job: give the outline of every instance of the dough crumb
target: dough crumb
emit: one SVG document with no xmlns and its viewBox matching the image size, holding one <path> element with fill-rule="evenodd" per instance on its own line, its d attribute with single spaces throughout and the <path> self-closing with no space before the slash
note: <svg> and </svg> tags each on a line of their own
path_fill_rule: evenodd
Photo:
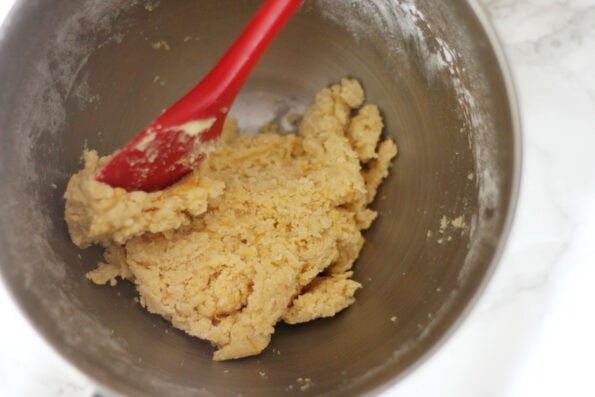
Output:
<svg viewBox="0 0 595 397">
<path fill-rule="evenodd" d="M 139 303 L 149 311 L 160 315 L 188 334 L 211 342 L 217 348 L 213 360 L 234 359 L 258 354 L 268 346 L 276 324 L 280 321 L 292 324 L 333 316 L 351 305 L 361 284 L 353 280 L 352 266 L 364 244 L 362 231 L 370 226 L 378 214 L 368 207 L 398 150 L 393 140 L 381 140 L 382 120 L 376 105 L 364 104 L 364 92 L 357 80 L 343 79 L 340 83 L 321 90 L 316 96 L 315 102 L 304 114 L 297 134 L 238 134 L 237 125 L 229 120 L 217 146 L 195 171 L 167 189 L 150 193 L 125 191 L 96 181 L 98 173 L 111 157 L 99 157 L 96 151 L 86 150 L 83 154 L 84 168 L 70 179 L 65 193 L 66 205 L 65 215 L 72 241 L 81 248 L 97 243 L 105 248 L 105 260 L 86 276 L 95 283 L 115 285 L 118 279 L 125 279 L 135 284 L 139 294 Z M 305 378 L 298 380 L 300 390 L 309 389 L 312 380 Z"/>
<path fill-rule="evenodd" d="M 461 229 L 466 227 L 466 222 L 465 224 L 464 216 L 463 215 L 456 218 L 451 221 L 451 225 L 456 229 Z"/>
<path fill-rule="evenodd" d="M 164 49 L 165 51 L 169 51 L 171 48 L 168 42 L 164 40 L 157 40 L 151 44 L 153 49 L 159 50 L 160 49 Z"/>
<path fill-rule="evenodd" d="M 159 6 L 159 2 L 158 0 L 156 1 L 147 1 L 144 6 L 145 10 L 146 10 L 150 12 L 157 8 Z"/>
<path fill-rule="evenodd" d="M 309 378 L 303 378 L 299 377 L 301 378 L 297 378 L 297 382 L 301 391 L 305 391 L 311 387 L 313 383 L 311 379 Z"/>
<path fill-rule="evenodd" d="M 467 229 L 467 225 L 465 221 L 465 217 L 466 216 L 462 215 L 451 220 L 445 215 L 443 215 L 440 220 L 439 230 L 438 231 L 442 236 L 437 239 L 437 243 L 441 244 L 452 241 L 453 237 L 452 233 L 459 231 L 459 233 L 465 233 Z M 430 233 L 426 236 L 430 237 Z"/>
</svg>

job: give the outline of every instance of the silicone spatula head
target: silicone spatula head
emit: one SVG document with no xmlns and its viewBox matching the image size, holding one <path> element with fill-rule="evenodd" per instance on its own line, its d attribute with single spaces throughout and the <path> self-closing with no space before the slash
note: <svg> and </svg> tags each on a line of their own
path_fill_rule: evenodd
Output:
<svg viewBox="0 0 595 397">
<path fill-rule="evenodd" d="M 120 187 L 129 191 L 140 190 L 149 192 L 164 188 L 175 182 L 191 171 L 204 159 L 208 152 L 220 135 L 229 109 L 252 69 L 272 40 L 299 6 L 303 0 L 266 0 L 249 24 L 211 71 L 192 90 L 170 107 L 113 157 L 110 161 L 100 172 L 97 179 L 114 187 Z"/>
</svg>

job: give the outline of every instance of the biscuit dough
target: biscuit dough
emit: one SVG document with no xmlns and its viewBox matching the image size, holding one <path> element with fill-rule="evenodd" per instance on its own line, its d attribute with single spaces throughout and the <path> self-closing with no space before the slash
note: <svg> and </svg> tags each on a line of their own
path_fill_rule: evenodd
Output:
<svg viewBox="0 0 595 397">
<path fill-rule="evenodd" d="M 305 113 L 297 134 L 274 134 L 238 135 L 233 121 L 228 121 L 219 145 L 195 171 L 167 189 L 151 193 L 126 191 L 95 181 L 96 174 L 110 157 L 99 158 L 95 151 L 84 152 L 85 169 L 71 177 L 66 192 L 66 219 L 73 242 L 81 248 L 97 243 L 105 247 L 105 261 L 86 276 L 97 284 L 115 284 L 117 278 L 128 279 L 136 285 L 142 306 L 153 313 L 159 314 L 190 335 L 211 341 L 217 348 L 213 359 L 224 360 L 259 354 L 268 344 L 278 321 L 294 324 L 334 315 L 355 302 L 354 294 L 361 285 L 352 279 L 352 266 L 364 243 L 361 231 L 369 227 L 378 213 L 368 208 L 397 151 L 392 140 L 378 141 L 384 125 L 376 105 L 364 105 L 364 92 L 358 81 L 345 79 L 319 92 L 314 103 Z"/>
</svg>

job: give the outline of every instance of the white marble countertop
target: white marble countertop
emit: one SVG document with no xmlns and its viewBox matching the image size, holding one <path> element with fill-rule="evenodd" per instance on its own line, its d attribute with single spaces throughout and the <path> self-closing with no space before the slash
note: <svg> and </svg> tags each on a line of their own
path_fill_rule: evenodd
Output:
<svg viewBox="0 0 595 397">
<path fill-rule="evenodd" d="M 595 381 L 593 359 L 595 352 L 595 320 L 591 314 L 595 295 L 595 83 L 595 0 L 482 0 L 504 45 L 517 85 L 524 132 L 524 158 L 521 195 L 511 237 L 503 258 L 486 291 L 459 330 L 422 366 L 384 395 L 391 396 L 499 397 L 534 396 L 595 396 Z M 6 292 L 0 288 L 0 317 L 12 320 L 0 327 L 0 396 L 91 396 L 95 387 L 77 370 L 60 358 L 35 332 L 10 300 Z M 0 20 L 11 2 L 0 2 Z"/>
</svg>

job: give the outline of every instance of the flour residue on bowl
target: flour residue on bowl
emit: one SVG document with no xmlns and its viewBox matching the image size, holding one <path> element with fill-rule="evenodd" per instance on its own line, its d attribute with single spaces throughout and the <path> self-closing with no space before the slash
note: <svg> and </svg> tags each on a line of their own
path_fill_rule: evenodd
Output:
<svg viewBox="0 0 595 397">
<path fill-rule="evenodd" d="M 477 103 L 473 93 L 479 89 L 485 89 L 482 82 L 469 75 L 467 62 L 472 62 L 460 54 L 471 44 L 461 40 L 453 43 L 454 29 L 448 26 L 434 26 L 422 10 L 428 7 L 427 3 L 411 0 L 371 0 L 363 2 L 354 0 L 318 0 L 320 11 L 330 22 L 343 26 L 358 41 L 372 37 L 378 39 L 378 32 L 369 26 L 382 26 L 382 39 L 398 43 L 407 42 L 414 46 L 418 54 L 419 65 L 429 83 L 437 79 L 450 83 L 457 103 L 457 112 L 465 127 L 455 133 L 465 134 L 475 161 L 475 169 L 470 169 L 466 175 L 460 175 L 466 183 L 475 185 L 478 190 L 478 214 L 469 214 L 470 247 L 465 264 L 460 272 L 460 281 L 464 283 L 465 277 L 481 249 L 481 242 L 494 233 L 494 223 L 484 215 L 498 206 L 500 195 L 498 188 L 501 184 L 500 175 L 495 172 L 494 153 L 489 149 L 495 146 L 491 126 L 482 115 L 481 104 Z M 395 66 L 395 75 L 398 76 L 399 57 L 405 55 L 398 45 L 394 45 L 395 51 L 391 53 L 383 53 L 386 64 Z M 433 18 L 433 23 L 438 24 L 439 19 Z"/>
<path fill-rule="evenodd" d="M 372 45 L 377 40 L 394 42 L 394 52 L 378 51 L 384 63 L 394 69 L 394 74 L 398 79 L 400 67 L 410 61 L 412 68 L 421 71 L 428 84 L 438 81 L 449 85 L 462 126 L 459 130 L 448 132 L 454 134 L 464 134 L 474 161 L 474 167 L 461 174 L 461 184 L 477 190 L 477 208 L 470 210 L 463 201 L 458 209 L 453 209 L 453 213 L 444 212 L 436 230 L 425 229 L 425 240 L 441 244 L 451 241 L 460 234 L 466 234 L 469 240 L 469 246 L 457 278 L 459 287 L 465 285 L 478 258 L 484 250 L 486 241 L 492 241 L 498 224 L 487 215 L 497 207 L 500 199 L 501 176 L 497 173 L 494 153 L 490 148 L 495 147 L 491 122 L 484 118 L 483 113 L 490 113 L 476 100 L 475 93 L 488 91 L 483 81 L 470 74 L 468 70 L 476 70 L 475 60 L 465 57 L 466 50 L 472 53 L 474 44 L 457 32 L 458 27 L 447 26 L 448 5 L 409 0 L 372 0 L 366 1 L 320 0 L 316 2 L 321 12 L 329 22 L 343 27 L 357 41 Z M 434 329 L 457 304 L 458 289 L 454 289 L 438 310 L 422 326 L 423 330 L 416 341 L 404 344 L 393 356 L 394 361 L 403 360 L 423 340 L 431 336 Z M 391 362 L 386 362 L 371 370 L 357 381 L 362 381 L 389 366 Z M 403 58 L 412 46 L 418 57 L 413 61 Z"/>
<path fill-rule="evenodd" d="M 45 185 L 52 189 L 66 179 L 67 172 L 62 169 L 46 168 L 42 170 L 37 169 L 40 147 L 45 155 L 54 154 L 61 156 L 64 149 L 61 135 L 66 123 L 66 103 L 69 98 L 74 98 L 80 106 L 98 101 L 99 97 L 92 93 L 85 75 L 80 86 L 74 86 L 90 55 L 102 44 L 95 41 L 94 37 L 103 33 L 112 32 L 113 22 L 119 15 L 134 6 L 135 2 L 123 3 L 117 0 L 84 0 L 77 3 L 68 16 L 57 13 L 53 17 L 62 19 L 58 29 L 48 32 L 46 46 L 37 48 L 37 62 L 31 66 L 33 77 L 25 82 L 12 110 L 14 123 L 6 127 L 22 132 L 15 135 L 17 151 L 15 155 L 23 167 L 20 171 L 21 178 L 16 186 L 27 193 L 20 196 L 19 206 L 25 207 L 32 216 L 18 221 L 30 232 L 27 240 L 22 235 L 14 236 L 22 241 L 11 243 L 15 257 L 19 263 L 27 263 L 31 266 L 21 267 L 23 287 L 39 302 L 43 304 L 38 310 L 45 312 L 41 319 L 61 319 L 54 323 L 55 340 L 64 343 L 63 352 L 85 350 L 90 356 L 117 357 L 123 361 L 115 366 L 130 368 L 122 363 L 133 361 L 124 348 L 124 341 L 113 334 L 113 330 L 101 323 L 94 314 L 83 308 L 83 304 L 72 291 L 79 286 L 77 282 L 69 277 L 68 265 L 50 242 L 57 233 L 55 224 L 52 220 L 45 202 L 39 205 Z M 122 39 L 120 33 L 115 32 L 107 40 Z M 16 251 L 26 240 L 28 249 Z M 89 338 L 94 338 L 96 343 L 88 344 Z"/>
</svg>

